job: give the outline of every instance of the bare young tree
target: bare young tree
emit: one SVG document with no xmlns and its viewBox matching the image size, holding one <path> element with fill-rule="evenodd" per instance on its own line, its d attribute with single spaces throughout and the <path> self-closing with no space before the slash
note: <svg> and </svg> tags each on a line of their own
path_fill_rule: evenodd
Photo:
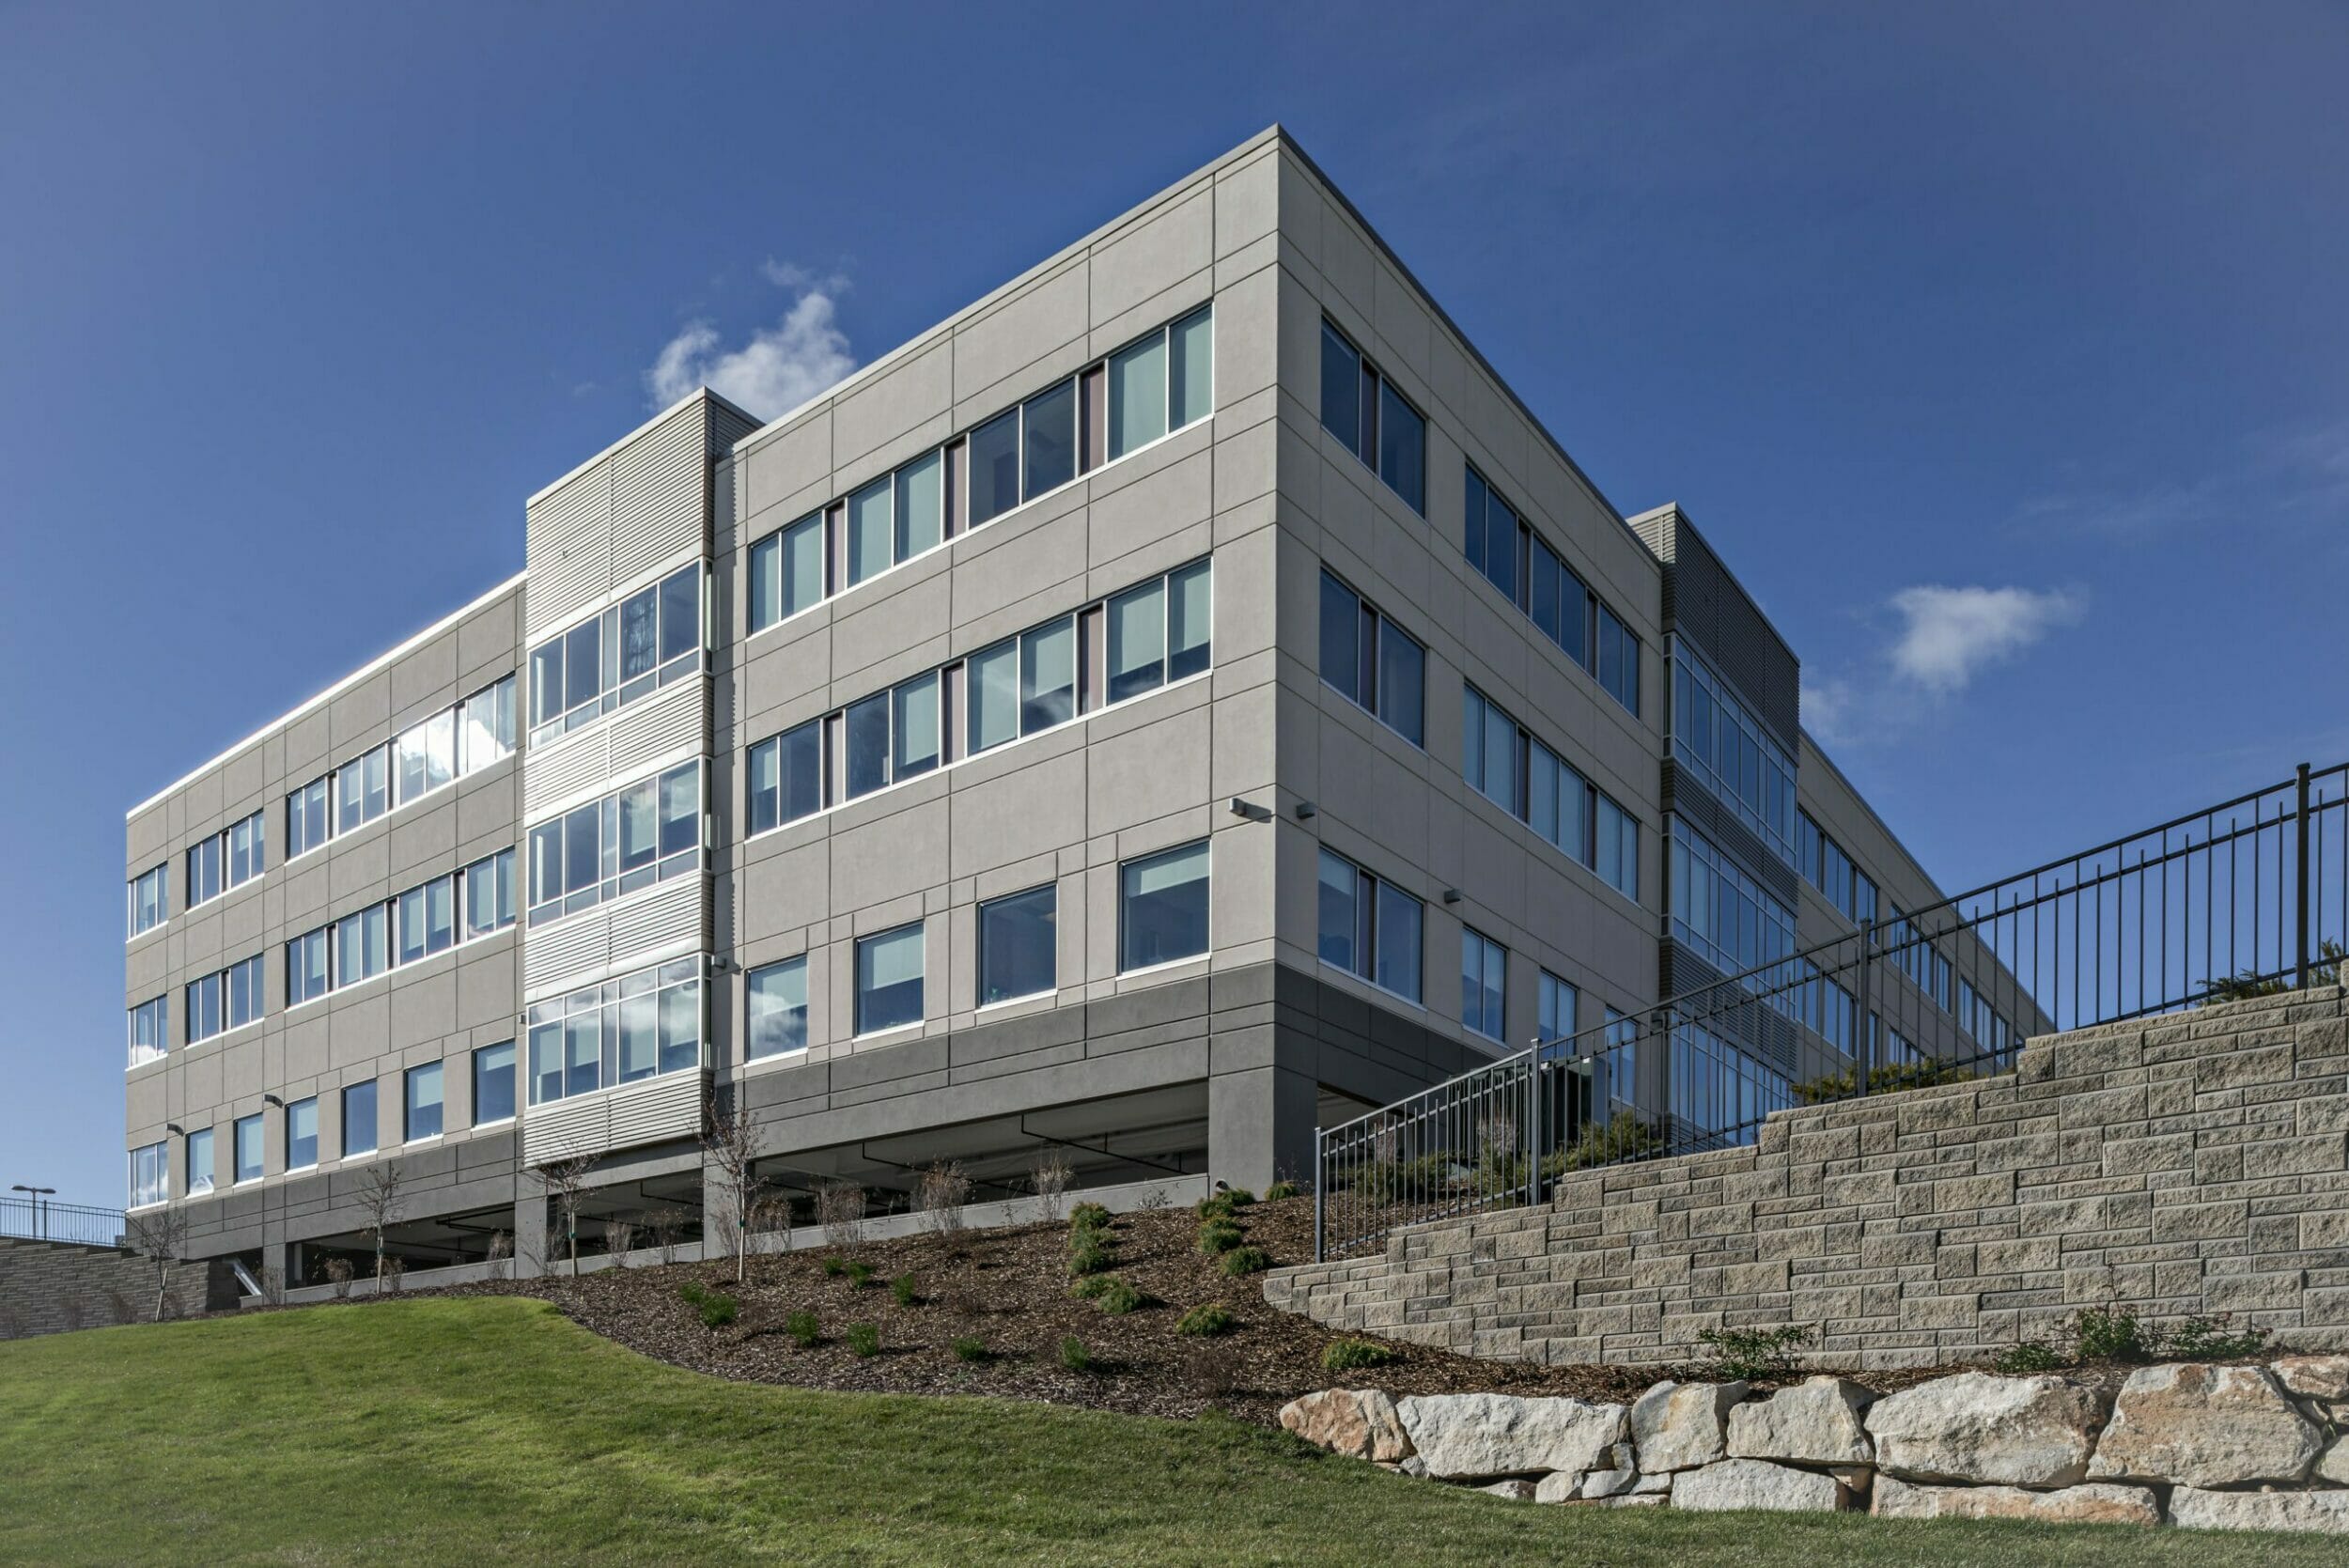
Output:
<svg viewBox="0 0 2349 1568">
<path fill-rule="evenodd" d="M 494 1280 L 508 1279 L 512 1273 L 511 1262 L 513 1251 L 512 1240 L 505 1230 L 501 1229 L 494 1232 L 488 1245 L 486 1257 L 488 1277 Z"/>
<path fill-rule="evenodd" d="M 866 1210 L 866 1194 L 862 1185 L 835 1179 L 822 1185 L 816 1193 L 816 1212 L 827 1248 L 836 1251 L 849 1249 L 861 1238 L 863 1222 Z"/>
<path fill-rule="evenodd" d="M 626 1267 L 626 1254 L 635 1250 L 637 1226 L 631 1221 L 614 1219 L 606 1220 L 605 1231 L 607 1250 L 615 1267 Z"/>
<path fill-rule="evenodd" d="M 368 1167 L 358 1179 L 355 1197 L 366 1217 L 374 1242 L 374 1270 L 379 1295 L 383 1287 L 385 1242 L 388 1227 L 401 1219 L 407 1200 L 403 1172 L 397 1161 Z"/>
<path fill-rule="evenodd" d="M 552 1160 L 535 1168 L 532 1172 L 546 1195 L 554 1201 L 563 1227 L 571 1275 L 578 1275 L 578 1219 L 586 1186 L 586 1176 L 594 1162 L 594 1156 L 587 1153 Z"/>
<path fill-rule="evenodd" d="M 675 1250 L 679 1240 L 684 1219 L 683 1212 L 672 1206 L 653 1210 L 646 1219 L 651 1244 L 660 1250 L 661 1265 L 668 1265 L 675 1262 Z"/>
<path fill-rule="evenodd" d="M 705 1171 L 714 1176 L 721 1189 L 715 1206 L 705 1199 L 705 1217 L 711 1215 L 713 1205 L 737 1263 L 737 1285 L 744 1282 L 754 1215 L 765 1184 L 755 1172 L 755 1162 L 765 1151 L 765 1134 L 738 1092 L 722 1096 L 713 1093 L 708 1102 L 701 1143 Z"/>
<path fill-rule="evenodd" d="M 156 1293 L 153 1321 L 162 1322 L 166 1308 L 172 1271 L 184 1260 L 188 1233 L 188 1218 L 185 1208 L 166 1205 L 129 1218 L 127 1234 L 133 1249 L 148 1257 L 155 1267 Z"/>
<path fill-rule="evenodd" d="M 1031 1184 L 1038 1199 L 1041 1219 L 1056 1222 L 1063 1219 L 1066 1194 L 1073 1183 L 1075 1172 L 1074 1165 L 1066 1155 L 1057 1150 L 1038 1156 L 1031 1172 Z"/>
<path fill-rule="evenodd" d="M 353 1277 L 352 1265 L 347 1257 L 337 1256 L 328 1260 L 325 1266 L 326 1277 L 333 1288 L 334 1297 L 338 1301 L 347 1300 L 350 1295 Z"/>
<path fill-rule="evenodd" d="M 951 1159 L 936 1160 L 918 1174 L 914 1193 L 915 1204 L 923 1224 L 950 1250 L 957 1246 L 965 1224 L 965 1206 L 969 1202 L 973 1182 L 958 1162 Z"/>
</svg>

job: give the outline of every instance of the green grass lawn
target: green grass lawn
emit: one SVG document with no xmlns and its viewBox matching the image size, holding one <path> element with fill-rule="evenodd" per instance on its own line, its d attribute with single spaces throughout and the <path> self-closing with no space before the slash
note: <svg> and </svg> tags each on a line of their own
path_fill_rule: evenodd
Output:
<svg viewBox="0 0 2349 1568">
<path fill-rule="evenodd" d="M 1562 1509 L 1513 1503 L 1389 1475 L 1227 1420 L 1175 1423 L 995 1401 L 847 1395 L 719 1382 L 634 1357 L 530 1301 L 486 1297 L 304 1310 L 182 1325 L 110 1328 L 0 1345 L 0 1560 L 11 1562 L 606 1562 L 1337 1564 L 1548 1562 L 1749 1568 L 1758 1561 L 1962 1565 L 2261 1562 L 2263 1568 L 2341 1563 L 2339 1540 L 2222 1537 L 2176 1532 Z"/>
</svg>

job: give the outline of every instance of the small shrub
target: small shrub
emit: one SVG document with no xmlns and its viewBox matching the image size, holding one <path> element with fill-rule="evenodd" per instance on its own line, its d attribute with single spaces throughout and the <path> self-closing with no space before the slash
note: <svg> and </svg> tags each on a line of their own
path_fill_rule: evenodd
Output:
<svg viewBox="0 0 2349 1568">
<path fill-rule="evenodd" d="M 2074 1326 L 2077 1356 L 2083 1359 L 2132 1362 L 2153 1359 L 2158 1351 L 2157 1340 L 2134 1314 L 2124 1311 L 2088 1308 L 2076 1314 Z"/>
<path fill-rule="evenodd" d="M 1243 1234 L 1237 1225 L 1227 1219 L 1212 1219 L 1200 1227 L 1197 1238 L 1197 1250 L 1206 1256 L 1219 1256 L 1243 1245 Z"/>
<path fill-rule="evenodd" d="M 1284 1179 L 1269 1185 L 1264 1195 L 1265 1202 L 1276 1202 L 1294 1198 L 1299 1195 L 1299 1188 L 1296 1183 Z"/>
<path fill-rule="evenodd" d="M 1206 1338 L 1220 1336 L 1229 1331 L 1235 1323 L 1234 1313 L 1219 1303 L 1205 1303 L 1189 1310 L 1175 1324 L 1175 1332 L 1181 1335 Z"/>
<path fill-rule="evenodd" d="M 2068 1364 L 2068 1359 L 2053 1347 L 2040 1342 L 2024 1342 L 2000 1352 L 1993 1360 L 1994 1369 L 2000 1373 L 2014 1374 L 2033 1374 L 2056 1370 Z"/>
<path fill-rule="evenodd" d="M 1231 1219 L 1241 1209 L 1255 1203 L 1254 1194 L 1244 1188 L 1227 1188 L 1202 1200 L 1196 1204 L 1196 1211 L 1202 1219 Z"/>
<path fill-rule="evenodd" d="M 1112 1223 L 1111 1211 L 1104 1205 L 1097 1202 L 1081 1202 L 1072 1208 L 1069 1219 L 1073 1230 L 1106 1230 Z"/>
<path fill-rule="evenodd" d="M 350 1293 L 354 1270 L 350 1260 L 341 1256 L 329 1259 L 325 1266 L 328 1281 L 332 1284 L 334 1296 L 336 1300 L 347 1299 Z"/>
<path fill-rule="evenodd" d="M 679 1292 L 696 1310 L 705 1327 L 712 1329 L 735 1323 L 739 1314 L 739 1303 L 736 1297 L 723 1292 L 708 1290 L 696 1283 L 690 1282 Z"/>
<path fill-rule="evenodd" d="M 1069 1267 L 1071 1274 L 1080 1277 L 1099 1273 L 1110 1267 L 1111 1258 L 1109 1249 L 1096 1236 L 1086 1234 L 1073 1238 L 1069 1252 Z"/>
<path fill-rule="evenodd" d="M 835 1255 L 828 1255 L 821 1262 L 822 1272 L 829 1278 L 838 1278 L 844 1276 L 849 1267 L 846 1261 Z"/>
<path fill-rule="evenodd" d="M 966 1363 L 983 1363 L 990 1358 L 990 1353 L 984 1340 L 976 1336 L 962 1336 L 952 1341 L 952 1349 L 957 1359 Z"/>
<path fill-rule="evenodd" d="M 1621 1110 L 1603 1124 L 1586 1125 L 1575 1142 L 1544 1161 L 1544 1174 L 1553 1177 L 1566 1172 L 1595 1168 L 1622 1161 L 1650 1157 L 1666 1153 L 1667 1140 L 1631 1110 Z"/>
<path fill-rule="evenodd" d="M 1399 1358 L 1398 1353 L 1388 1346 L 1367 1341 L 1348 1338 L 1331 1340 L 1325 1347 L 1321 1358 L 1323 1367 L 1329 1372 L 1343 1372 L 1389 1365 Z"/>
<path fill-rule="evenodd" d="M 1978 1076 L 1973 1069 L 1936 1061 L 1919 1061 L 1876 1066 L 1868 1073 L 1868 1094 L 1875 1094 L 1968 1081 Z M 1794 1092 L 1800 1104 L 1822 1104 L 1851 1097 L 1855 1094 L 1856 1079 L 1854 1072 L 1847 1070 L 1795 1085 Z"/>
<path fill-rule="evenodd" d="M 852 1288 L 862 1290 L 868 1286 L 876 1275 L 875 1265 L 867 1262 L 858 1261 L 848 1264 L 846 1271 Z"/>
<path fill-rule="evenodd" d="M 1252 1246 L 1239 1246 L 1222 1253 L 1220 1265 L 1221 1272 L 1230 1277 L 1241 1277 L 1261 1271 L 1270 1265 L 1269 1256 L 1261 1249 Z"/>
<path fill-rule="evenodd" d="M 877 1327 L 867 1322 L 850 1326 L 845 1337 L 848 1347 L 859 1358 L 869 1358 L 879 1351 L 879 1334 Z"/>
<path fill-rule="evenodd" d="M 913 1278 L 910 1273 L 894 1278 L 889 1285 L 893 1298 L 899 1307 L 910 1307 L 916 1304 L 918 1297 Z"/>
<path fill-rule="evenodd" d="M 1124 1315 L 1149 1304 L 1150 1298 L 1129 1282 L 1122 1280 L 1112 1280 L 1095 1296 L 1095 1306 L 1106 1315 Z"/>
<path fill-rule="evenodd" d="M 1059 1348 L 1060 1364 L 1066 1370 L 1073 1373 L 1084 1373 L 1091 1367 L 1091 1356 L 1081 1341 L 1073 1335 L 1062 1338 Z"/>
<path fill-rule="evenodd" d="M 1115 1282 L 1114 1277 L 1107 1274 L 1094 1274 L 1079 1279 L 1071 1288 L 1069 1294 L 1073 1298 L 1089 1300 L 1096 1298 Z"/>
<path fill-rule="evenodd" d="M 818 1343 L 820 1336 L 820 1325 L 817 1314 L 811 1311 L 798 1310 L 789 1313 L 786 1320 L 786 1331 L 803 1348 L 812 1348 Z"/>
<path fill-rule="evenodd" d="M 1700 1341 L 1708 1346 L 1714 1358 L 1714 1369 L 1722 1380 L 1735 1381 L 1784 1376 L 1797 1370 L 1796 1351 L 1812 1341 L 1812 1329 L 1802 1326 L 1791 1325 L 1772 1329 L 1705 1329 L 1699 1334 Z"/>
<path fill-rule="evenodd" d="M 2181 1360 L 2229 1360 L 2258 1355 L 2265 1346 L 2271 1331 L 2256 1327 L 2237 1332 L 2228 1330 L 2229 1316 L 2222 1314 L 2217 1318 L 2189 1317 L 2167 1338 L 2162 1349 L 2166 1357 Z"/>
</svg>

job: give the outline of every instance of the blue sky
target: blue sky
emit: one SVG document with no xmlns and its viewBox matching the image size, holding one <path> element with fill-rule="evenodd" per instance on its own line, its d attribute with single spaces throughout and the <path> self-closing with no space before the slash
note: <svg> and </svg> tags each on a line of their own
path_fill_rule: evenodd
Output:
<svg viewBox="0 0 2349 1568">
<path fill-rule="evenodd" d="M 1458 7 L 1431 30 L 1425 8 L 895 8 L 877 26 L 858 8 L 0 6 L 0 815 L 15 827 L 0 916 L 0 977 L 14 1003 L 1 1040 L 0 1184 L 34 1180 L 91 1202 L 121 1202 L 121 812 L 153 790 L 521 566 L 522 498 L 641 420 L 662 382 L 700 371 L 770 398 L 873 357 L 1273 120 L 1296 133 L 1621 509 L 1683 503 L 1803 656 L 1809 722 L 1945 886 L 1974 883 L 2349 750 L 2349 9 L 2276 0 L 2258 6 Z"/>
</svg>

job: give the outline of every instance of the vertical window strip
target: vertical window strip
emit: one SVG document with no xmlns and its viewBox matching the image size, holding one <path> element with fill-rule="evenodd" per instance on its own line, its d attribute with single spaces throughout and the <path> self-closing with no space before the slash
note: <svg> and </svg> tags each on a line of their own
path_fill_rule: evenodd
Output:
<svg viewBox="0 0 2349 1568">
<path fill-rule="evenodd" d="M 1339 329 L 1323 318 L 1321 414 L 1323 426 L 1416 512 L 1425 516 L 1425 418 Z"/>
<path fill-rule="evenodd" d="M 1465 464 L 1463 552 L 1469 563 L 1619 703 L 1637 716 L 1641 711 L 1639 640 L 1609 604 L 1549 546 L 1518 509 L 1511 505 L 1472 464 Z"/>
</svg>

